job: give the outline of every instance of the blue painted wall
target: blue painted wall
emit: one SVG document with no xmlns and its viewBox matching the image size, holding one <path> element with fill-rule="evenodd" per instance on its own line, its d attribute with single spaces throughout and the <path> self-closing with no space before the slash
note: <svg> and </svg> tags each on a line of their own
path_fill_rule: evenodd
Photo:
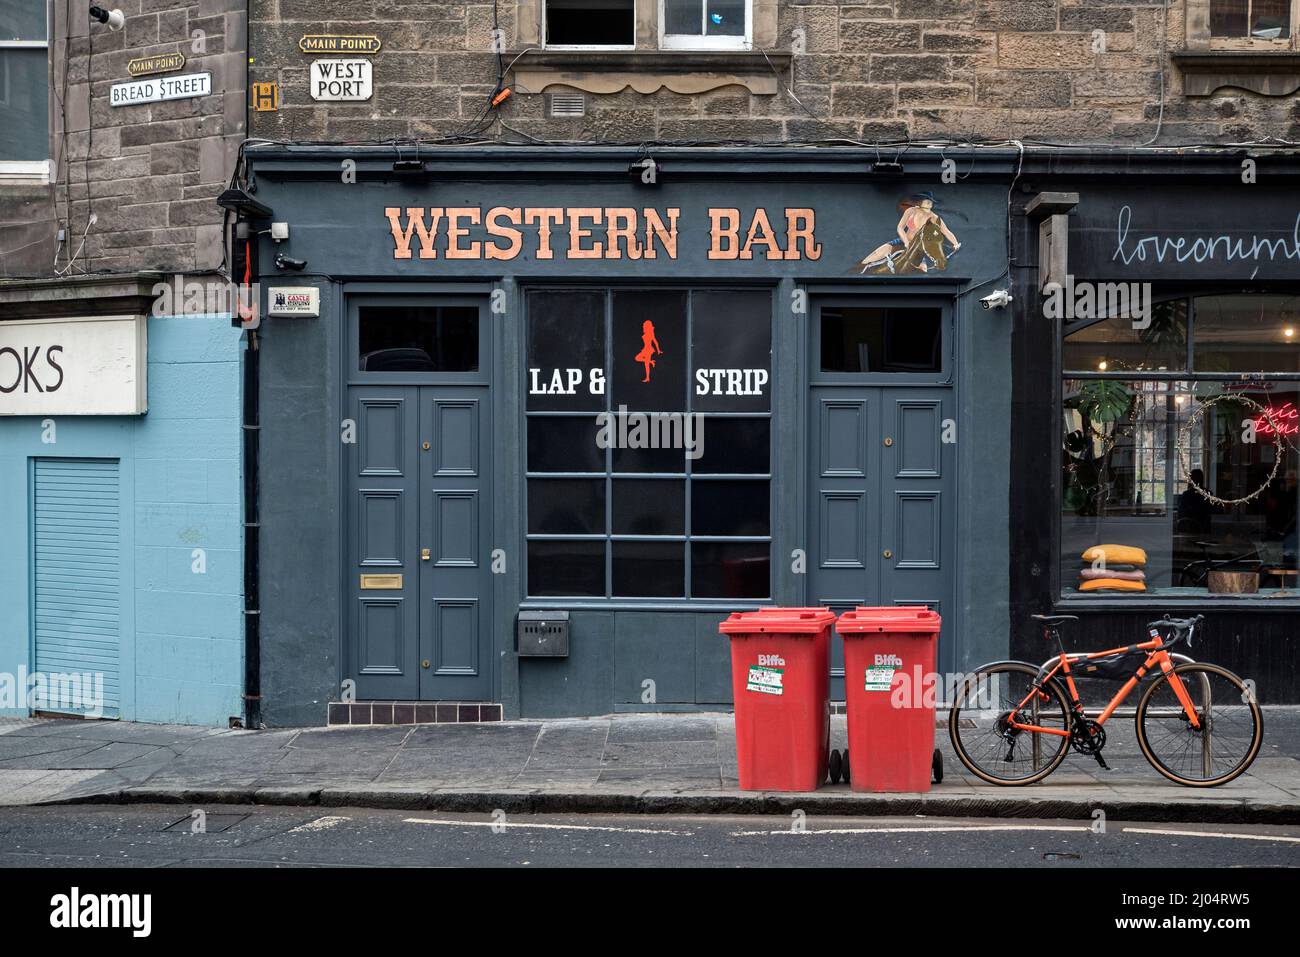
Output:
<svg viewBox="0 0 1300 957">
<path fill-rule="evenodd" d="M 150 318 L 148 322 L 148 413 L 142 416 L 57 416 L 54 443 L 43 442 L 42 416 L 0 418 L 0 671 L 15 675 L 20 666 L 32 669 L 30 605 L 30 458 L 51 456 L 113 458 L 121 460 L 123 574 L 121 579 L 123 719 L 163 723 L 226 725 L 230 716 L 241 716 L 243 670 L 240 425 L 240 334 L 227 317 Z M 205 551 L 206 574 L 194 573 L 194 549 Z M 0 715 L 26 714 L 26 710 L 0 709 Z"/>
</svg>

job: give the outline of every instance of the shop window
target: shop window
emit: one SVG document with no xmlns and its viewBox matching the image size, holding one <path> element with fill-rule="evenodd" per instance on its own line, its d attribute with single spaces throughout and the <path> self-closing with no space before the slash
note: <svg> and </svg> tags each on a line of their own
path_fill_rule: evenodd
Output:
<svg viewBox="0 0 1300 957">
<path fill-rule="evenodd" d="M 666 49 L 748 49 L 751 30 L 751 0 L 660 0 L 661 20 L 661 46 Z"/>
<path fill-rule="evenodd" d="M 930 308 L 828 307 L 820 309 L 821 371 L 826 372 L 869 373 L 934 373 L 942 370 L 942 310 Z"/>
<path fill-rule="evenodd" d="M 1149 323 L 1107 319 L 1076 324 L 1067 328 L 1064 342 L 1062 367 L 1066 369 L 1107 372 L 1130 371 L 1181 371 L 1187 368 L 1187 301 L 1181 299 L 1153 304 Z"/>
<path fill-rule="evenodd" d="M 479 369 L 479 311 L 474 306 L 362 306 L 359 310 L 359 370 L 365 372 L 473 372 Z"/>
<path fill-rule="evenodd" d="M 1164 373 L 1148 364 L 1149 353 L 1133 353 L 1133 339 L 1119 329 L 1133 320 L 1106 320 L 1112 328 L 1103 335 L 1094 323 L 1083 343 L 1069 341 L 1080 333 L 1066 333 L 1062 392 L 1061 579 L 1065 596 L 1183 596 L 1232 591 L 1266 597 L 1299 595 L 1296 517 L 1300 506 L 1300 365 L 1296 364 L 1295 319 L 1300 297 L 1258 295 L 1199 297 L 1162 304 L 1171 336 L 1191 334 L 1191 368 Z M 1100 554 L 1087 550 L 1101 545 L 1128 546 Z"/>
<path fill-rule="evenodd" d="M 528 595 L 535 597 L 595 597 L 633 599 L 770 598 L 771 293 L 757 290 L 532 290 L 527 297 L 526 398 Z"/>
<path fill-rule="evenodd" d="M 48 78 L 48 30 L 45 4 L 21 0 L 0 0 L 0 129 L 5 132 L 0 138 L 0 182 L 48 182 L 49 171 Z"/>
<path fill-rule="evenodd" d="M 1210 33 L 1214 37 L 1260 40 L 1285 40 L 1293 34 L 1293 0 L 1210 0 Z"/>
<path fill-rule="evenodd" d="M 545 46 L 550 47 L 635 47 L 635 0 L 545 0 Z"/>
</svg>

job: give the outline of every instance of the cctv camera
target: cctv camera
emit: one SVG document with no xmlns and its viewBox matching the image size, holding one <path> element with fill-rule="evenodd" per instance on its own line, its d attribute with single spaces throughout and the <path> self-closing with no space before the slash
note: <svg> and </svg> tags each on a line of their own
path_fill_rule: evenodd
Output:
<svg viewBox="0 0 1300 957">
<path fill-rule="evenodd" d="M 981 306 L 986 310 L 1005 307 L 1011 302 L 1013 298 L 1009 290 L 1005 289 L 1000 289 L 995 291 L 987 296 L 980 299 Z"/>
<path fill-rule="evenodd" d="M 92 18 L 102 24 L 106 24 L 111 31 L 119 31 L 124 27 L 125 19 L 123 13 L 118 9 L 107 11 L 98 6 L 90 6 L 89 13 Z"/>
</svg>

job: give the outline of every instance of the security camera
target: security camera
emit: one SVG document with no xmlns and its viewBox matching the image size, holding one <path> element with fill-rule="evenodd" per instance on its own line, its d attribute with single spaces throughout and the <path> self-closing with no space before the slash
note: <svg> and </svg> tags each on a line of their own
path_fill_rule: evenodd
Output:
<svg viewBox="0 0 1300 957">
<path fill-rule="evenodd" d="M 281 254 L 277 254 L 274 261 L 277 268 L 286 271 L 301 271 L 308 265 L 306 260 L 292 258 Z"/>
<path fill-rule="evenodd" d="M 92 18 L 102 24 L 106 24 L 111 31 L 119 31 L 124 27 L 125 19 L 124 14 L 118 9 L 107 11 L 98 6 L 90 6 L 89 13 Z"/>
<path fill-rule="evenodd" d="M 979 300 L 982 307 L 986 310 L 1005 307 L 1012 301 L 1013 297 L 1008 289 L 1000 289 Z"/>
</svg>

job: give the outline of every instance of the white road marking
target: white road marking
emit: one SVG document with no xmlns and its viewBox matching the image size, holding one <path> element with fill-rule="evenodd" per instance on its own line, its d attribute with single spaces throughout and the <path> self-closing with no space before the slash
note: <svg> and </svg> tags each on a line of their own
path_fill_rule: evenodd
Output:
<svg viewBox="0 0 1300 957">
<path fill-rule="evenodd" d="M 1227 832 L 1203 832 L 1180 830 L 1152 829 L 1143 828 L 1125 827 L 1124 831 L 1130 833 L 1207 838 L 1221 838 L 1251 840 L 1293 843 L 1300 843 L 1300 837 L 1276 836 Z"/>
<path fill-rule="evenodd" d="M 611 826 L 575 825 L 544 823 L 515 822 L 506 820 L 498 821 L 460 821 L 456 820 L 408 818 L 403 823 L 462 827 L 517 828 L 576 831 L 610 832 L 632 834 L 647 834 L 681 836 L 691 836 L 691 832 L 663 829 L 631 828 Z"/>
<path fill-rule="evenodd" d="M 323 831 L 351 819 L 341 816 L 324 816 L 291 828 L 287 834 Z"/>
<path fill-rule="evenodd" d="M 744 831 L 732 832 L 731 836 L 740 837 L 791 834 L 812 834 L 823 835 L 846 834 L 875 834 L 990 831 L 1026 831 L 1077 832 L 1090 830 L 1090 825 L 1064 826 L 1040 825 L 1009 825 L 970 825 L 958 826 L 952 825 L 843 828 L 824 828 L 813 830 L 796 830 L 789 828 L 774 830 Z"/>
</svg>

